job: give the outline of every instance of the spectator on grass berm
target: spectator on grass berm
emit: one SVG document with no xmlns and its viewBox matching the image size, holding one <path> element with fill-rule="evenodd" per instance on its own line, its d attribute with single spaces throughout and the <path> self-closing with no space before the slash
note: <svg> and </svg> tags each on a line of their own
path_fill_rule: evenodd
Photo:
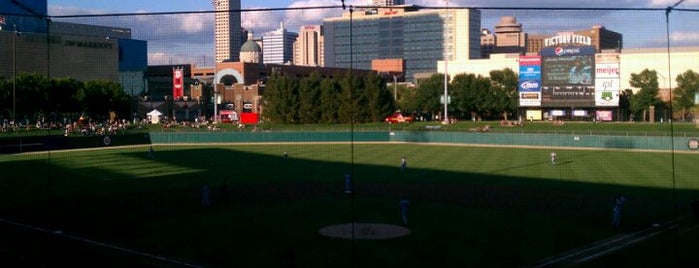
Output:
<svg viewBox="0 0 699 268">
<path fill-rule="evenodd" d="M 622 207 L 625 203 L 626 202 L 626 198 L 621 194 L 620 194 L 616 197 L 613 209 L 612 226 L 617 229 L 620 225 L 620 220 Z"/>
</svg>

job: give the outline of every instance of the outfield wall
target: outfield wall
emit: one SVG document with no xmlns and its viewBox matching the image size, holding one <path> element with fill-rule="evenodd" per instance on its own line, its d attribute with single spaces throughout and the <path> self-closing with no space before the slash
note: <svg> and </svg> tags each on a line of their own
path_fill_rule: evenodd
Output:
<svg viewBox="0 0 699 268">
<path fill-rule="evenodd" d="M 301 142 L 348 142 L 352 141 L 361 142 L 390 142 L 388 132 L 289 132 L 253 132 L 247 131 L 245 132 L 165 132 L 151 133 L 151 138 L 154 143 L 250 143 Z"/>
<path fill-rule="evenodd" d="M 0 137 L 0 154 L 9 154 L 29 152 L 44 151 L 78 149 L 134 145 L 143 145 L 152 143 L 148 133 L 139 133 L 137 134 L 98 135 L 90 136 L 71 136 L 67 137 L 62 135 L 44 136 Z"/>
<path fill-rule="evenodd" d="M 185 132 L 168 132 L 150 133 L 153 143 L 165 144 L 174 143 L 264 143 L 287 142 L 392 142 L 427 143 L 446 143 L 508 146 L 568 147 L 653 150 L 671 150 L 673 146 L 675 150 L 689 151 L 688 144 L 691 139 L 696 139 L 696 137 L 680 137 L 672 138 L 668 136 L 621 136 L 599 135 L 551 134 L 517 133 L 485 133 L 463 132 L 411 131 L 397 131 L 391 132 L 376 131 L 372 132 L 233 132 L 209 132 L 205 133 Z"/>
<path fill-rule="evenodd" d="M 427 143 L 455 143 L 468 144 L 491 145 L 531 146 L 544 147 L 570 147 L 593 148 L 628 149 L 655 150 L 670 150 L 674 147 L 675 150 L 682 150 L 689 151 L 688 144 L 691 139 L 698 139 L 695 137 L 675 137 L 674 139 L 668 136 L 622 136 L 600 135 L 552 134 L 516 133 L 474 133 L 452 132 L 394 132 L 391 136 L 391 141 Z"/>
</svg>

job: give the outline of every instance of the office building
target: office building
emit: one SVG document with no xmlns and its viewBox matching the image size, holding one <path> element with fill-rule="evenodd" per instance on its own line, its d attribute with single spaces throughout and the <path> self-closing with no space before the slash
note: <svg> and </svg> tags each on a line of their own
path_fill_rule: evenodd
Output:
<svg viewBox="0 0 699 268">
<path fill-rule="evenodd" d="M 242 42 L 241 19 L 241 12 L 229 12 L 232 11 L 239 11 L 241 7 L 240 0 L 214 0 L 213 2 L 215 14 L 214 29 L 214 35 L 215 57 L 215 62 L 232 61 L 238 61 Z"/>
<path fill-rule="evenodd" d="M 404 59 L 406 81 L 414 81 L 415 75 L 433 73 L 437 71 L 437 60 L 474 59 L 481 57 L 480 37 L 481 25 L 480 11 L 475 9 L 420 10 L 418 7 L 405 5 L 388 8 L 378 8 L 354 11 L 350 21 L 350 13 L 346 12 L 342 17 L 324 19 L 325 59 L 325 67 L 371 69 L 371 62 L 375 59 Z"/>
<path fill-rule="evenodd" d="M 264 34 L 262 39 L 263 47 L 262 45 L 263 53 L 263 62 L 266 64 L 280 64 L 291 63 L 293 60 L 293 45 L 299 35 L 296 33 L 287 31 L 284 26 L 283 22 L 280 23 L 280 28 L 274 31 Z"/>
<path fill-rule="evenodd" d="M 312 66 L 324 66 L 324 56 L 323 45 L 324 47 L 322 25 L 307 25 L 301 27 L 298 37 L 294 43 L 294 54 L 293 61 L 295 65 Z"/>
<path fill-rule="evenodd" d="M 526 46 L 527 34 L 523 32 L 521 23 L 517 23 L 516 17 L 512 16 L 503 16 L 495 27 L 495 45 L 493 53 L 518 53 L 523 54 L 526 50 Z"/>
<path fill-rule="evenodd" d="M 491 56 L 489 55 L 493 53 L 495 46 L 495 36 L 489 29 L 483 28 L 481 31 L 481 58 L 488 58 Z"/>
</svg>

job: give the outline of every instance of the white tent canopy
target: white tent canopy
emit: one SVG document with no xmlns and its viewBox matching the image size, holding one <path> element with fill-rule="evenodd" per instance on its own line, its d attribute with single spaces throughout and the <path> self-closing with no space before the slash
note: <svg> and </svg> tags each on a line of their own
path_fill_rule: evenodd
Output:
<svg viewBox="0 0 699 268">
<path fill-rule="evenodd" d="M 151 123 L 151 124 L 155 124 L 159 123 L 160 117 L 162 114 L 161 112 L 156 109 L 155 109 L 150 112 L 147 113 L 147 117 Z"/>
</svg>

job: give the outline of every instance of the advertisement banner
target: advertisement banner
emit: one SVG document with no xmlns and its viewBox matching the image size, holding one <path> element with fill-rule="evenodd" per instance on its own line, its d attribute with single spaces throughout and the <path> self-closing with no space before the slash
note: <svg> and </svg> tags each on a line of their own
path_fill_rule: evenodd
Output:
<svg viewBox="0 0 699 268">
<path fill-rule="evenodd" d="M 538 56 L 520 56 L 519 59 L 519 65 L 522 66 L 537 66 L 541 65 L 541 58 Z"/>
<path fill-rule="evenodd" d="M 178 99 L 182 97 L 183 95 L 184 79 L 183 68 L 173 68 L 173 95 L 174 99 Z"/>
<path fill-rule="evenodd" d="M 519 106 L 541 106 L 541 58 L 538 56 L 520 56 L 519 61 L 520 66 L 519 69 L 519 81 L 518 85 L 519 97 Z"/>
<path fill-rule="evenodd" d="M 608 107 L 611 106 L 619 106 L 620 84 L 620 79 L 615 79 L 609 78 L 603 79 L 599 78 L 595 80 L 595 105 L 598 106 Z"/>
<path fill-rule="evenodd" d="M 616 63 L 596 63 L 595 70 L 595 78 L 599 79 L 600 78 L 604 79 L 607 78 L 614 78 L 619 79 L 620 77 L 620 71 L 619 64 L 618 62 Z"/>
<path fill-rule="evenodd" d="M 617 53 L 601 53 L 595 55 L 595 62 L 598 63 L 619 63 L 620 61 L 620 55 Z"/>
<path fill-rule="evenodd" d="M 257 113 L 252 113 L 244 112 L 240 114 L 240 123 L 243 124 L 250 124 L 254 125 L 258 123 L 259 121 L 259 114 Z"/>
<path fill-rule="evenodd" d="M 541 120 L 543 119 L 541 110 L 527 110 L 526 113 L 526 119 L 532 121 L 536 120 L 537 121 Z"/>
<path fill-rule="evenodd" d="M 540 80 L 541 78 L 541 68 L 539 65 L 533 66 L 525 66 L 521 65 L 519 68 L 519 76 L 520 80 L 525 79 L 535 79 Z"/>
<path fill-rule="evenodd" d="M 532 106 L 537 106 L 537 107 L 541 105 L 541 92 L 520 92 L 519 95 L 519 100 L 520 106 L 524 107 L 527 106 L 531 107 Z"/>
<path fill-rule="evenodd" d="M 612 111 L 599 110 L 597 111 L 596 112 L 596 121 L 612 121 L 613 119 L 613 115 Z"/>
<path fill-rule="evenodd" d="M 518 86 L 520 92 L 540 92 L 541 90 L 541 81 L 539 80 L 534 79 L 530 80 L 522 80 L 520 79 Z"/>
</svg>

